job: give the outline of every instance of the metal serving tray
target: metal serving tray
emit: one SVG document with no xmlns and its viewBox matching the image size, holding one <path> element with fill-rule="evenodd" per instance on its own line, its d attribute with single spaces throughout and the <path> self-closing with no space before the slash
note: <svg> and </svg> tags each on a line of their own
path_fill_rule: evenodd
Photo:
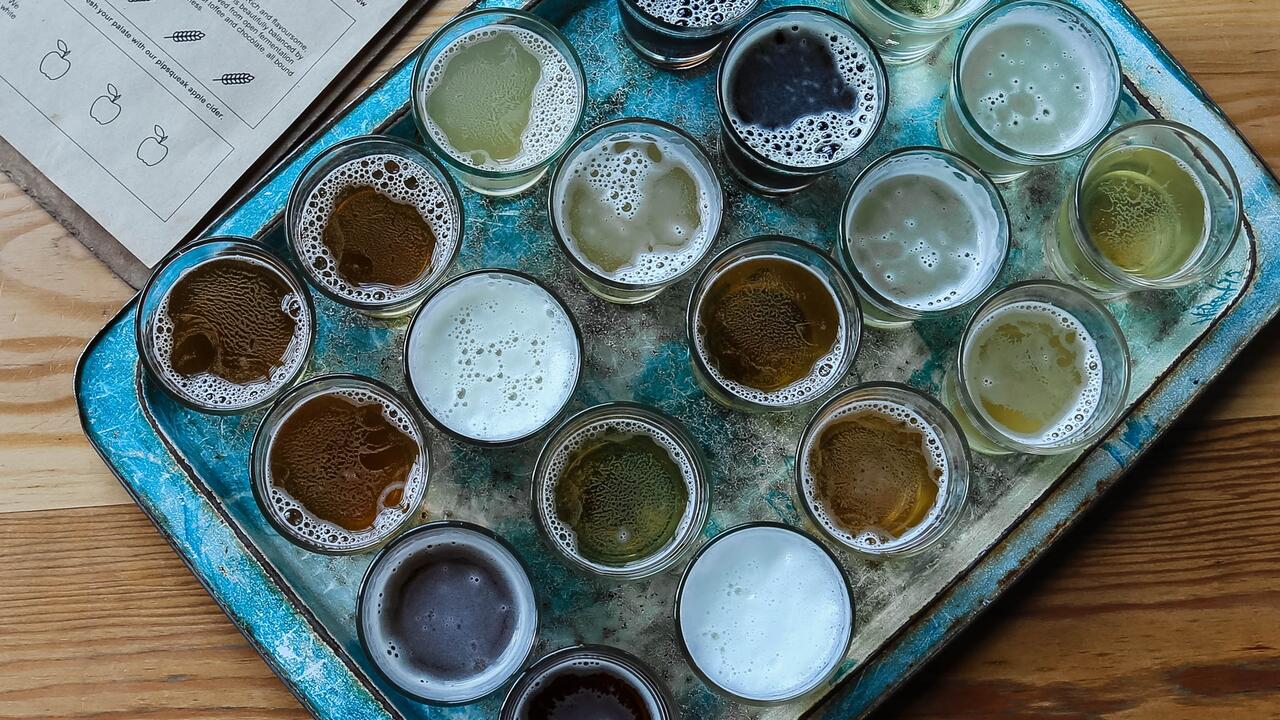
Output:
<svg viewBox="0 0 1280 720">
<path fill-rule="evenodd" d="M 943 543 L 915 559 L 878 562 L 841 554 L 855 591 L 857 628 L 849 656 L 830 685 L 795 703 L 767 709 L 739 707 L 713 694 L 692 675 L 675 646 L 671 607 L 679 569 L 639 583 L 606 582 L 575 574 L 545 546 L 534 529 L 528 502 L 529 473 L 541 440 L 502 450 L 475 449 L 435 434 L 436 467 L 423 517 L 468 519 L 492 527 L 514 542 L 532 570 L 544 614 L 536 655 L 576 642 L 604 642 L 634 651 L 660 671 L 692 718 L 862 717 L 888 696 L 966 626 L 1129 468 L 1280 307 L 1280 202 L 1276 180 L 1225 117 L 1135 18 L 1117 0 L 1077 0 L 1113 37 L 1123 64 L 1125 96 L 1116 123 L 1147 116 L 1172 117 L 1197 127 L 1223 148 L 1241 178 L 1245 212 L 1245 236 L 1214 281 L 1174 292 L 1144 294 L 1110 304 L 1135 351 L 1129 408 L 1116 428 L 1094 447 L 1065 457 L 977 457 L 968 509 Z M 183 409 L 143 378 L 134 341 L 135 302 L 129 303 L 86 349 L 74 382 L 85 432 L 113 471 L 220 605 L 307 708 L 323 719 L 496 717 L 497 696 L 463 708 L 437 709 L 410 701 L 375 677 L 356 640 L 353 618 L 356 588 L 371 555 L 335 558 L 307 553 L 278 536 L 259 513 L 248 486 L 246 455 L 260 414 L 215 418 Z M 723 409 L 703 395 L 692 378 L 682 323 L 690 279 L 640 307 L 611 306 L 584 292 L 550 238 L 545 182 L 516 199 L 492 200 L 464 190 L 468 227 L 456 273 L 482 266 L 518 268 L 547 281 L 563 295 L 585 331 L 588 357 L 573 409 L 620 398 L 655 405 L 681 419 L 706 451 L 714 493 L 706 536 L 749 519 L 804 524 L 792 494 L 794 447 L 807 412 L 752 417 Z M 890 69 L 891 100 L 886 124 L 872 145 L 840 172 L 785 200 L 767 199 L 747 192 L 724 172 L 727 214 L 719 246 L 764 232 L 782 232 L 830 249 L 843 196 L 856 172 L 893 147 L 938 143 L 934 127 L 954 53 L 954 37 L 923 63 Z M 532 9 L 562 27 L 583 57 L 590 91 L 586 125 L 625 115 L 647 115 L 674 122 L 714 149 L 718 131 L 712 92 L 714 64 L 683 75 L 657 70 L 639 61 L 619 37 L 614 0 L 543 0 Z M 291 184 L 311 157 L 341 139 L 373 131 L 413 137 L 406 106 L 412 68 L 407 60 L 278 168 L 219 222 L 214 232 L 252 237 L 283 253 L 280 218 Z M 404 390 L 399 354 L 406 323 L 369 320 L 317 296 L 319 344 L 308 374 L 342 371 L 370 374 Z M 868 330 L 849 384 L 870 379 L 903 381 L 935 395 L 966 318 L 962 316 L 892 332 Z M 1041 246 L 1078 160 L 1040 169 L 1002 189 L 1012 218 L 1014 250 L 997 286 L 1044 273 Z M 834 0 L 813 2 L 839 10 Z"/>
</svg>

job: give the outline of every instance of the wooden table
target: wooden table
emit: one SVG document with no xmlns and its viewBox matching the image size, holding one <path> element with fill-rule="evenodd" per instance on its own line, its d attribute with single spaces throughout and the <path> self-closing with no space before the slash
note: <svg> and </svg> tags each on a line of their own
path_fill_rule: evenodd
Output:
<svg viewBox="0 0 1280 720">
<path fill-rule="evenodd" d="M 1144 718 L 1205 720 L 1280 717 L 1280 362 L 1280 327 L 1272 326 L 1131 476 L 1072 535 L 882 714 L 888 718 Z M 81 434 L 70 379 L 78 353 L 133 292 L 0 174 L 0 718 L 298 718 L 306 715 L 201 588 L 98 459 Z M 1134 0 L 1133 8 L 1221 105 L 1273 167 L 1280 167 L 1280 27 L 1276 0 Z M 431 15 L 384 59 L 373 80 L 467 1 L 442 0 Z"/>
</svg>

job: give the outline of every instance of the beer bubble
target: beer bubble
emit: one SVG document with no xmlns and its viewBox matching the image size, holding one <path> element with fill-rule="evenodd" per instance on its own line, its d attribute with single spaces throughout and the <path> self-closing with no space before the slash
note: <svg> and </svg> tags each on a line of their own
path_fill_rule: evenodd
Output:
<svg viewBox="0 0 1280 720">
<path fill-rule="evenodd" d="M 281 417 L 269 417 L 272 435 L 266 448 L 265 473 L 258 491 L 266 497 L 265 509 L 307 543 L 331 552 L 347 552 L 375 545 L 399 527 L 418 510 L 426 495 L 429 469 L 425 460 L 424 439 L 406 411 L 397 407 L 395 400 L 374 388 L 351 384 L 315 393 L 306 393 Z"/>
<path fill-rule="evenodd" d="M 209 407 L 231 409 L 249 406 L 280 389 L 295 374 L 307 357 L 312 318 L 296 286 L 272 266 L 249 256 L 206 260 L 183 272 L 159 303 L 150 329 L 159 371 L 167 382 L 191 400 Z"/>
<path fill-rule="evenodd" d="M 510 158 L 494 158 L 482 150 L 462 152 L 455 148 L 441 124 L 429 112 L 425 113 L 425 125 L 433 140 L 456 160 L 478 169 L 516 172 L 529 168 L 545 160 L 559 149 L 576 126 L 581 97 L 584 91 L 570 63 L 550 42 L 533 31 L 512 25 L 492 25 L 476 29 L 453 40 L 433 61 L 427 71 L 422 90 L 424 104 L 446 76 L 451 62 L 466 50 L 482 43 L 509 38 L 517 41 L 519 48 L 535 57 L 539 67 L 527 119 L 515 129 L 518 151 Z M 510 110 L 521 102 L 525 89 L 511 79 L 486 76 L 470 79 L 482 84 L 486 91 L 492 93 L 493 112 L 481 112 L 479 108 L 464 108 L 469 131 L 478 136 L 506 137 L 514 129 L 503 122 L 510 119 Z M 493 66 L 471 70 L 489 73 L 502 68 Z"/>
<path fill-rule="evenodd" d="M 758 0 L 636 0 L 636 5 L 646 14 L 665 23 L 681 27 L 696 28 L 709 28 L 743 16 L 757 5 Z"/>
</svg>

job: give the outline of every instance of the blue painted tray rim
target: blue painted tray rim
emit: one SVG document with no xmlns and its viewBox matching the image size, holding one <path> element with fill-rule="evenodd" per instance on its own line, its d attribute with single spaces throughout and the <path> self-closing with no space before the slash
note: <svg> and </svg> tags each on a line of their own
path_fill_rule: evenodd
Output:
<svg viewBox="0 0 1280 720">
<path fill-rule="evenodd" d="M 1260 275 L 1256 244 L 1250 246 L 1255 259 L 1237 297 L 1207 324 L 1198 342 L 1186 348 L 1150 388 L 1138 397 L 1120 424 L 1069 467 L 1046 495 L 1008 527 L 997 542 L 869 656 L 861 672 L 834 686 L 805 717 L 840 718 L 865 716 L 879 706 L 919 671 L 1019 579 L 1066 532 L 1134 466 L 1208 386 L 1280 312 L 1280 296 L 1263 309 L 1261 322 L 1236 330 L 1222 329 L 1261 296 L 1256 283 Z M 82 430 L 99 456 L 204 588 L 284 684 L 314 716 L 325 716 L 308 689 L 212 589 L 208 580 L 181 549 L 178 539 L 155 517 L 90 430 L 80 391 L 86 361 L 108 330 L 133 310 L 139 297 L 135 294 L 88 344 L 77 362 L 73 378 Z M 150 413 L 145 402 L 139 402 L 145 418 L 197 494 L 210 502 L 246 552 L 309 628 L 365 689 L 382 717 L 400 718 L 400 714 L 329 634 L 197 476 Z M 1168 62 L 1166 69 L 1197 96 L 1247 148 L 1271 183 L 1280 186 L 1280 179 L 1249 140 L 1150 30 L 1121 0 L 1113 0 L 1132 30 Z M 416 51 L 398 63 L 332 118 L 300 142 L 296 149 L 209 226 L 215 228 L 270 183 L 280 168 L 292 163 L 352 110 L 378 92 L 388 80 L 414 61 Z M 1157 421 L 1139 422 L 1144 410 L 1164 396 L 1174 397 L 1174 410 Z M 1187 377 L 1191 359 L 1219 349 L 1205 378 Z M 1086 478 L 1077 471 L 1100 462 L 1105 454 L 1117 465 Z M 402 117 L 407 108 L 402 106 L 377 127 L 386 127 Z M 134 366 L 133 388 L 141 396 L 141 367 Z M 281 220 L 278 213 L 260 229 L 267 233 Z M 1125 76 L 1124 81 L 1135 98 L 1145 99 Z M 1246 235 L 1256 237 L 1246 216 Z M 524 3 L 526 9 L 537 6 L 540 0 Z M 488 3 L 478 0 L 462 11 Z M 1190 386 L 1179 394 L 1182 382 Z"/>
</svg>

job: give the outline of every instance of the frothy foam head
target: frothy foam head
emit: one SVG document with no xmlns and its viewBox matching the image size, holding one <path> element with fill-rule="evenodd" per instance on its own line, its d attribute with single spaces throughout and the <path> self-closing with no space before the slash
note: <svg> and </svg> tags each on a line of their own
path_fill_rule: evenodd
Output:
<svg viewBox="0 0 1280 720">
<path fill-rule="evenodd" d="M 579 540 L 573 528 L 562 520 L 556 506 L 556 488 L 568 464 L 581 449 L 598 441 L 603 435 L 616 433 L 647 436 L 666 452 L 678 468 L 686 488 L 687 496 L 684 513 L 668 542 L 650 556 L 628 563 L 624 568 L 650 564 L 657 558 L 667 556 L 687 538 L 699 513 L 698 500 L 701 494 L 693 461 L 682 444 L 661 428 L 651 423 L 630 417 L 607 417 L 586 425 L 562 440 L 553 453 L 541 478 L 542 486 L 538 489 L 539 511 L 548 534 L 565 554 L 595 569 L 605 572 L 615 571 L 620 568 L 589 561 L 579 550 Z"/>
<path fill-rule="evenodd" d="M 707 28 L 732 23 L 741 18 L 758 4 L 759 0 L 635 0 L 635 4 L 647 15 L 669 25 L 691 28 Z"/>
<path fill-rule="evenodd" d="M 572 158 L 553 189 L 554 217 L 572 255 L 589 268 L 615 282 L 639 285 L 659 284 L 683 274 L 704 257 L 719 226 L 722 200 L 714 172 L 700 151 L 684 143 L 642 132 L 622 131 L 610 133 Z"/>
<path fill-rule="evenodd" d="M 299 238 L 295 242 L 303 266 L 315 280 L 340 297 L 361 303 L 390 304 L 415 296 L 443 275 L 461 237 L 460 210 L 451 192 L 431 170 L 410 158 L 400 155 L 376 154 L 353 159 L 336 167 L 318 182 L 307 197 L 298 227 Z M 395 287 L 378 284 L 354 284 L 340 274 L 338 261 L 324 241 L 327 224 L 344 193 L 359 188 L 371 188 L 395 201 L 415 207 L 435 237 L 435 245 L 427 272 L 409 284 Z"/>
<path fill-rule="evenodd" d="M 414 530 L 389 546 L 369 570 L 358 606 L 362 639 L 372 661 L 396 685 L 415 696 L 435 702 L 465 703 L 493 692 L 519 670 L 531 649 L 537 632 L 537 599 L 525 569 L 505 544 L 471 527 L 437 523 Z"/>
<path fill-rule="evenodd" d="M 548 424 L 567 403 L 577 383 L 581 361 L 579 341 L 566 308 L 546 290 L 534 282 L 509 273 L 496 271 L 465 275 L 439 289 L 420 310 L 412 323 L 406 346 L 408 373 L 412 388 L 430 415 L 440 424 L 459 435 L 484 442 L 506 442 L 526 437 Z"/>
<path fill-rule="evenodd" d="M 823 528 L 841 542 L 856 549 L 872 552 L 889 552 L 909 544 L 940 521 L 950 479 L 950 469 L 939 430 L 911 408 L 899 403 L 880 400 L 864 400 L 847 404 L 832 413 L 813 429 L 800 453 L 801 473 L 801 485 L 804 501 Z M 901 423 L 918 432 L 923 440 L 922 454 L 926 454 L 935 473 L 937 488 L 934 503 L 922 520 L 907 532 L 895 537 L 874 528 L 859 528 L 856 532 L 831 516 L 821 498 L 812 462 L 815 448 L 825 430 L 842 419 L 865 413 L 880 415 Z M 897 476 L 899 468 L 883 468 L 882 477 Z M 850 483 L 856 482 L 858 478 L 847 478 Z"/>
<path fill-rule="evenodd" d="M 866 174 L 855 189 L 844 218 L 846 250 L 858 275 L 878 296 L 915 311 L 935 312 L 956 308 L 976 298 L 990 286 L 999 271 L 1007 249 L 1008 235 L 1002 228 L 1003 211 L 998 198 L 984 181 L 938 156 L 927 154 L 907 154 L 889 159 Z"/>
<path fill-rule="evenodd" d="M 1037 301 L 1019 301 L 997 309 L 978 322 L 964 344 L 964 382 L 984 418 L 1013 438 L 1028 445 L 1050 447 L 1072 441 L 1073 437 L 1085 429 L 1100 405 L 1103 376 L 1102 360 L 1095 339 L 1075 316 L 1053 305 Z"/>
<path fill-rule="evenodd" d="M 290 289 L 282 298 L 280 308 L 294 323 L 293 336 L 278 364 L 271 368 L 269 380 L 239 384 L 214 373 L 205 372 L 189 375 L 178 372 L 172 365 L 175 323 L 170 314 L 172 291 L 160 301 L 151 325 L 151 337 L 159 370 L 167 382 L 181 393 L 202 406 L 225 410 L 232 410 L 252 406 L 278 391 L 295 376 L 307 358 L 313 320 L 309 307 L 301 294 L 306 291 L 297 287 L 293 281 L 269 265 L 249 256 L 236 256 L 233 262 L 250 264 L 256 272 L 268 273 Z M 185 277 L 211 263 L 224 263 L 229 259 L 216 257 L 196 264 L 182 273 L 175 285 Z"/>
<path fill-rule="evenodd" d="M 817 543 L 797 531 L 771 526 L 755 526 L 728 533 L 709 544 L 689 568 L 678 598 L 680 635 L 694 664 L 713 683 L 736 696 L 755 701 L 775 701 L 795 698 L 819 686 L 843 660 L 854 625 L 851 598 L 841 569 Z"/>
<path fill-rule="evenodd" d="M 805 168 L 825 166 L 851 158 L 870 142 L 885 113 L 886 85 L 882 64 L 865 40 L 844 23 L 820 14 L 797 11 L 770 16 L 745 30 L 725 53 L 720 90 L 727 118 L 736 136 L 759 155 L 786 167 Z"/>
<path fill-rule="evenodd" d="M 811 276 L 828 292 L 835 307 L 838 320 L 830 351 L 815 361 L 810 372 L 799 380 L 777 389 L 765 390 L 745 384 L 725 375 L 711 358 L 703 318 L 705 300 L 697 309 L 698 328 L 693 337 L 694 350 L 702 360 L 705 370 L 719 385 L 735 396 L 752 403 L 772 407 L 789 407 L 807 402 L 831 389 L 841 379 L 839 369 L 843 367 L 850 352 L 845 310 L 839 296 L 816 271 L 794 260 L 779 255 L 767 257 L 769 261 L 790 265 Z M 788 347 L 771 333 L 773 323 L 760 326 L 760 332 L 753 337 L 755 342 L 770 345 L 769 350 L 775 360 L 786 360 Z M 759 261 L 760 257 L 746 257 L 725 267 L 705 285 L 712 287 L 734 268 L 745 263 Z M 769 308 L 774 303 L 763 303 L 760 307 L 774 320 L 783 317 L 782 311 L 790 308 Z M 743 304 L 743 310 L 749 310 L 752 306 Z M 808 352 L 811 347 L 797 348 Z M 759 317 L 742 319 L 754 321 Z"/>
<path fill-rule="evenodd" d="M 428 471 L 423 441 L 416 423 L 412 421 L 410 412 L 395 399 L 380 391 L 362 385 L 358 387 L 342 387 L 299 398 L 289 412 L 278 418 L 277 429 L 308 402 L 330 394 L 349 399 L 358 405 L 380 405 L 383 418 L 418 445 L 419 456 L 402 485 L 392 488 L 401 494 L 400 503 L 382 503 L 372 526 L 362 530 L 353 531 L 319 517 L 302 502 L 292 496 L 271 473 L 271 462 L 264 462 L 265 475 L 260 482 L 259 492 L 265 494 L 267 508 L 279 525 L 310 545 L 334 552 L 352 551 L 372 546 L 388 537 L 422 506 L 427 491 Z M 310 488 L 315 493 L 334 493 L 351 492 L 353 488 Z M 270 459 L 275 442 L 273 437 L 266 450 L 266 455 Z M 347 498 L 353 504 L 369 501 L 363 498 Z M 354 440 L 344 437 L 332 439 L 338 442 Z M 352 452 L 366 451 L 370 448 L 353 448 Z"/>
<path fill-rule="evenodd" d="M 475 29 L 455 39 L 436 57 L 427 70 L 419 101 L 429 108 L 431 96 L 449 72 L 449 65 L 470 47 L 505 36 L 514 39 L 523 50 L 535 58 L 539 68 L 529 99 L 526 87 L 512 75 L 513 69 L 506 66 L 507 54 L 500 62 L 481 61 L 471 65 L 454 81 L 457 87 L 474 92 L 474 97 L 464 98 L 464 105 L 450 111 L 449 117 L 435 117 L 429 110 L 423 114 L 427 130 L 433 140 L 454 159 L 468 166 L 492 171 L 517 172 L 538 165 L 557 152 L 577 126 L 585 90 L 572 62 L 551 42 L 531 30 L 513 25 L 496 24 Z M 514 139 L 519 150 L 511 157 L 494 157 L 479 146 L 459 148 L 450 139 L 449 133 L 462 131 L 486 144 L 486 137 L 500 137 L 505 144 Z M 528 104 L 527 118 L 514 108 Z M 506 138 L 514 132 L 517 138 Z"/>
<path fill-rule="evenodd" d="M 1118 64 L 1100 29 L 1075 12 L 1035 2 L 1011 5 L 984 20 L 972 30 L 962 56 L 959 78 L 965 105 L 979 126 L 998 142 L 1018 152 L 1036 155 L 1051 155 L 1077 149 L 1101 132 L 1112 119 L 1120 88 Z"/>
</svg>

